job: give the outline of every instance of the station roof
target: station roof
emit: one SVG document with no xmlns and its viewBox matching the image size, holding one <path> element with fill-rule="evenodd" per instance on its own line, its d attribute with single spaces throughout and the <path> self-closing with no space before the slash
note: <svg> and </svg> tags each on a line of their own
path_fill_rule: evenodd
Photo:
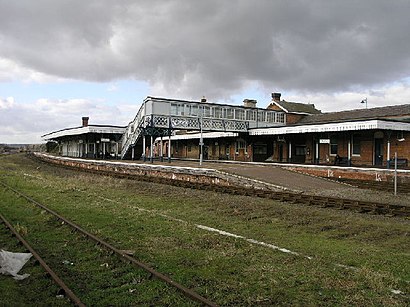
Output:
<svg viewBox="0 0 410 307">
<path fill-rule="evenodd" d="M 314 104 L 308 104 L 302 103 L 290 102 L 283 100 L 279 101 L 272 101 L 272 104 L 274 104 L 287 113 L 306 114 L 321 114 L 320 110 L 316 109 Z"/>
<path fill-rule="evenodd" d="M 349 131 L 372 130 L 378 129 L 383 130 L 410 131 L 410 123 L 387 120 L 371 119 L 373 120 L 365 120 L 349 121 L 330 123 L 304 124 L 300 124 L 300 122 L 296 125 L 272 128 L 253 129 L 248 131 L 250 135 L 276 135 L 291 134 L 310 133 L 333 132 Z"/>
<path fill-rule="evenodd" d="M 356 120 L 383 119 L 387 119 L 396 120 L 404 122 L 410 122 L 410 103 L 405 105 L 401 105 L 382 107 L 366 109 L 359 109 L 337 112 L 333 112 L 310 115 L 303 118 L 297 124 L 312 124 L 327 123 L 342 122 Z"/>
<path fill-rule="evenodd" d="M 87 134 L 91 133 L 112 134 L 124 134 L 126 127 L 121 126 L 101 125 L 89 125 L 84 127 L 83 126 L 71 128 L 68 128 L 56 131 L 44 135 L 41 137 L 45 140 L 51 140 L 69 136 Z"/>
</svg>

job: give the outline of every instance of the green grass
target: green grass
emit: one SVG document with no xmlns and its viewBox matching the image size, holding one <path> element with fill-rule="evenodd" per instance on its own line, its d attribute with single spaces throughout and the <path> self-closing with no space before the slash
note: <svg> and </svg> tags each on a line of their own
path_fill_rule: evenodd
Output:
<svg viewBox="0 0 410 307">
<path fill-rule="evenodd" d="M 3 158 L 0 165 L 0 179 L 29 195 L 121 249 L 134 251 L 134 256 L 219 304 L 236 306 L 245 305 L 404 305 L 408 303 L 410 290 L 410 222 L 406 220 L 276 202 L 271 200 L 231 195 L 79 173 L 35 162 L 21 155 Z M 73 236 L 68 229 L 37 209 L 28 206 L 26 201 L 17 198 L 8 190 L 0 187 L 0 211 L 14 222 L 27 228 L 27 239 L 54 262 L 58 271 L 68 272 L 68 279 L 81 298 L 92 305 L 179 305 L 191 303 L 158 281 L 148 280 L 143 272 L 134 272 L 82 238 Z M 208 226 L 291 250 L 300 255 L 288 254 L 238 238 L 229 237 L 201 229 L 197 225 Z M 61 253 L 68 259 L 76 259 L 74 267 L 61 265 Z M 405 294 L 392 294 L 391 289 L 400 290 Z M 75 277 L 86 278 L 80 283 Z M 30 279 L 32 284 L 36 286 L 37 280 Z M 109 270 L 101 264 L 109 263 Z M 86 275 L 92 270 L 92 278 Z"/>
</svg>

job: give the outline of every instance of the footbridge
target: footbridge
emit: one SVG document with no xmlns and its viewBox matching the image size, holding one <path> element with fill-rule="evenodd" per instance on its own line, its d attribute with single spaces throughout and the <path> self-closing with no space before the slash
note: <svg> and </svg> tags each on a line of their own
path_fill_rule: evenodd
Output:
<svg viewBox="0 0 410 307">
<path fill-rule="evenodd" d="M 168 137 L 167 145 L 168 157 L 170 160 L 171 152 L 171 137 L 177 131 L 192 131 L 236 133 L 241 132 L 248 132 L 249 129 L 256 128 L 263 128 L 285 126 L 286 116 L 284 112 L 265 109 L 255 107 L 256 101 L 252 100 L 244 100 L 244 106 L 239 106 L 219 104 L 207 102 L 205 98 L 198 101 L 175 100 L 148 96 L 143 102 L 136 116 L 128 125 L 122 139 L 121 158 L 139 158 L 139 153 L 145 160 L 146 150 L 147 146 L 152 151 L 154 139 L 160 138 L 162 143 L 163 137 Z"/>
</svg>

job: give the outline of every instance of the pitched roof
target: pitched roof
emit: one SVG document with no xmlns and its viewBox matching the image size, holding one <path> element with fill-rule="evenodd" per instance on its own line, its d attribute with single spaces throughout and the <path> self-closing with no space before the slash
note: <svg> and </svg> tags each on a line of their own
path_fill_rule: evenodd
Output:
<svg viewBox="0 0 410 307">
<path fill-rule="evenodd" d="M 315 104 L 308 104 L 300 103 L 290 102 L 283 100 L 279 101 L 272 101 L 272 104 L 276 104 L 277 106 L 283 110 L 288 113 L 311 114 L 320 114 L 321 112 L 322 111 L 316 109 L 314 105 Z"/>
<path fill-rule="evenodd" d="M 324 113 L 307 116 L 301 119 L 297 124 L 305 124 L 328 123 L 346 121 L 351 121 L 365 119 L 389 119 L 410 122 L 410 104 L 405 105 L 401 105 L 382 107 L 367 109 L 358 109 L 346 111 Z"/>
</svg>

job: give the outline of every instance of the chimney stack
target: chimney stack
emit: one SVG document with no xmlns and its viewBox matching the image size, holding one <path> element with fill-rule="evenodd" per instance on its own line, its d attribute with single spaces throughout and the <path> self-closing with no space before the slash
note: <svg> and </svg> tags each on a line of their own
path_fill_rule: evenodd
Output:
<svg viewBox="0 0 410 307">
<path fill-rule="evenodd" d="M 82 127 L 87 127 L 88 125 L 89 117 L 82 117 Z"/>
<path fill-rule="evenodd" d="M 245 99 L 243 100 L 244 106 L 244 107 L 251 108 L 256 108 L 257 100 L 251 99 Z"/>
<path fill-rule="evenodd" d="M 203 103 L 207 102 L 207 100 L 204 95 L 201 99 L 201 103 Z"/>
<path fill-rule="evenodd" d="M 280 102 L 281 94 L 282 93 L 272 93 L 272 97 L 274 101 L 279 102 Z"/>
</svg>

